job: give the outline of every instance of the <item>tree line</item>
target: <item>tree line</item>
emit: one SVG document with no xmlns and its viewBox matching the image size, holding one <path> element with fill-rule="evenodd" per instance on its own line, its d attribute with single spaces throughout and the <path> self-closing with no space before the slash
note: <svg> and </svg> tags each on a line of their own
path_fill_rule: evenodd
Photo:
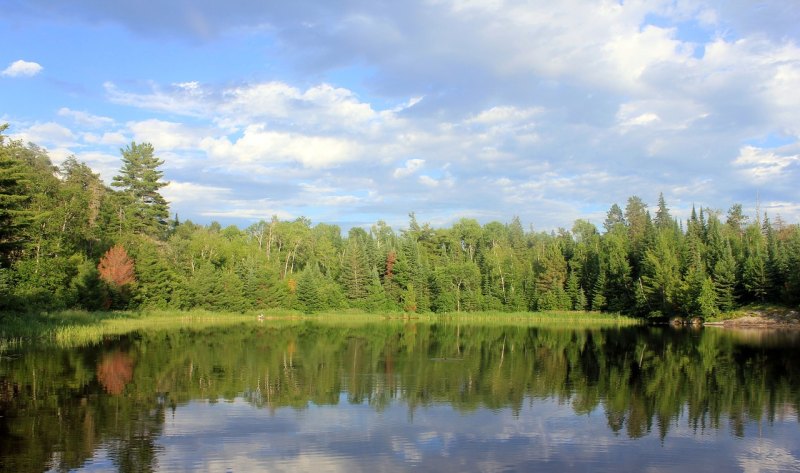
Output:
<svg viewBox="0 0 800 473">
<path fill-rule="evenodd" d="M 121 169 L 109 187 L 84 163 L 73 157 L 54 167 L 45 149 L 3 137 L 0 129 L 0 310 L 23 312 L 75 308 L 90 310 L 156 308 L 243 311 L 283 308 L 309 312 L 350 308 L 376 312 L 395 311 L 417 312 L 583 310 L 618 312 L 642 317 L 711 316 L 754 301 L 795 305 L 800 303 L 800 226 L 760 213 L 749 218 L 736 203 L 725 213 L 700 206 L 684 221 L 673 216 L 661 194 L 654 216 L 640 197 L 629 197 L 624 208 L 614 203 L 600 229 L 585 219 L 576 220 L 571 229 L 543 232 L 526 231 L 517 217 L 507 224 L 463 218 L 448 228 L 434 228 L 410 214 L 407 228 L 397 231 L 380 220 L 368 229 L 354 227 L 344 235 L 339 227 L 302 218 L 285 222 L 275 217 L 242 228 L 217 224 L 201 225 L 171 217 L 168 204 L 158 191 L 165 185 L 160 160 L 149 143 L 132 143 L 121 150 Z"/>
</svg>

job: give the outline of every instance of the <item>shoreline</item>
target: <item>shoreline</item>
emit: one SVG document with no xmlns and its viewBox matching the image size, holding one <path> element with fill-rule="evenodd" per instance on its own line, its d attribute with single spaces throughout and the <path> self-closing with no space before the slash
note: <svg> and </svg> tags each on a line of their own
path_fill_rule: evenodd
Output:
<svg viewBox="0 0 800 473">
<path fill-rule="evenodd" d="M 703 324 L 706 326 L 713 326 L 729 328 L 747 328 L 800 329 L 800 311 L 786 308 L 773 308 L 759 309 L 746 309 L 735 313 L 734 317 L 723 320 L 710 321 Z"/>
</svg>

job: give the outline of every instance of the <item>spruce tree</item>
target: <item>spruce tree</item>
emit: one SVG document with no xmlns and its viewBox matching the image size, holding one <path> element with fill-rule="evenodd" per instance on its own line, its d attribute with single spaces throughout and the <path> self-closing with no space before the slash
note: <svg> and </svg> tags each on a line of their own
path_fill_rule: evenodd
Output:
<svg viewBox="0 0 800 473">
<path fill-rule="evenodd" d="M 732 310 L 735 306 L 735 296 L 736 276 L 737 272 L 736 267 L 736 262 L 733 256 L 730 243 L 728 241 L 722 254 L 713 267 L 712 277 L 716 294 L 716 298 L 719 309 L 724 312 Z"/>
<path fill-rule="evenodd" d="M 769 275 L 767 265 L 765 242 L 759 225 L 754 224 L 747 227 L 745 234 L 745 257 L 742 269 L 742 284 L 747 294 L 752 300 L 765 301 L 770 289 Z"/>
<path fill-rule="evenodd" d="M 657 229 L 661 230 L 665 230 L 671 228 L 674 223 L 668 209 L 663 193 L 659 193 L 658 206 L 655 216 L 654 223 Z"/>
<path fill-rule="evenodd" d="M 354 307 L 362 307 L 369 292 L 370 274 L 367 255 L 364 249 L 363 242 L 351 237 L 342 255 L 341 273 L 339 278 L 346 296 Z"/>
</svg>

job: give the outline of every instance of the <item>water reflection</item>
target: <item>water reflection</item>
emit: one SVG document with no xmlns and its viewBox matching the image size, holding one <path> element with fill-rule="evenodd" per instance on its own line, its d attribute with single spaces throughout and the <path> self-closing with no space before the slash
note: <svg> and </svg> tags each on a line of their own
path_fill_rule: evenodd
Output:
<svg viewBox="0 0 800 473">
<path fill-rule="evenodd" d="M 753 333 L 637 328 L 606 330 L 559 330 L 539 328 L 411 323 L 343 326 L 302 323 L 278 326 L 262 324 L 195 332 L 185 331 L 133 335 L 85 349 L 63 350 L 45 346 L 3 357 L 0 368 L 0 471 L 84 470 L 152 471 L 298 470 L 401 471 L 413 466 L 426 471 L 575 470 L 638 470 L 651 466 L 661 471 L 725 469 L 749 471 L 754 464 L 762 471 L 796 469 L 799 455 L 800 373 L 794 359 L 798 344 L 795 333 Z"/>
</svg>

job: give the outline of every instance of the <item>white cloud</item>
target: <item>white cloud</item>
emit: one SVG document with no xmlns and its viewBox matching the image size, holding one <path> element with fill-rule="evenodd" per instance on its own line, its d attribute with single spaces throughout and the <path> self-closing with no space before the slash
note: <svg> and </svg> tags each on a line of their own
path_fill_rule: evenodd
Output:
<svg viewBox="0 0 800 473">
<path fill-rule="evenodd" d="M 48 147 L 70 147 L 75 145 L 75 134 L 68 128 L 60 124 L 53 122 L 46 122 L 32 125 L 18 133 L 12 135 L 12 139 L 18 139 L 24 142 L 32 142 L 38 145 Z"/>
<path fill-rule="evenodd" d="M 44 69 L 39 63 L 22 60 L 17 60 L 10 64 L 0 75 L 8 77 L 30 77 L 36 75 Z"/>
<path fill-rule="evenodd" d="M 84 133 L 82 137 L 83 142 L 89 144 L 112 145 L 122 145 L 128 143 L 130 140 L 121 132 L 104 132 L 101 136 L 93 133 Z"/>
<path fill-rule="evenodd" d="M 472 124 L 492 125 L 512 123 L 529 120 L 534 116 L 543 112 L 542 108 L 532 108 L 522 109 L 512 106 L 496 106 L 482 111 L 476 115 L 467 119 L 465 123 Z"/>
<path fill-rule="evenodd" d="M 638 194 L 652 203 L 660 190 L 671 190 L 679 203 L 688 196 L 707 205 L 726 207 L 738 196 L 771 181 L 769 201 L 792 202 L 791 182 L 800 179 L 800 33 L 786 27 L 780 36 L 744 20 L 746 7 L 666 0 L 621 2 L 466 0 L 410 1 L 402 4 L 350 5 L 332 11 L 315 0 L 292 12 L 265 7 L 256 13 L 241 5 L 214 16 L 203 3 L 196 6 L 209 35 L 239 27 L 229 41 L 266 37 L 273 48 L 268 71 L 255 63 L 247 81 L 235 76 L 237 69 L 201 80 L 105 83 L 106 100 L 135 115 L 122 120 L 64 108 L 57 113 L 70 128 L 30 129 L 30 136 L 49 137 L 55 149 L 115 153 L 129 139 L 152 142 L 177 181 L 213 188 L 223 178 L 240 200 L 224 199 L 212 208 L 221 215 L 253 216 L 260 212 L 258 199 L 268 198 L 267 208 L 287 207 L 295 214 L 304 198 L 311 215 L 342 219 L 362 206 L 391 220 L 411 209 L 431 212 L 437 221 L 464 210 L 501 219 L 516 214 L 541 226 L 566 225 L 596 208 Z M 168 11 L 144 30 L 193 37 L 198 30 Z M 759 8 L 788 13 L 770 1 Z M 320 192 L 310 193 L 301 183 L 311 181 Z M 743 33 L 730 26 L 748 24 Z"/>
<path fill-rule="evenodd" d="M 782 156 L 770 151 L 751 146 L 745 146 L 740 150 L 740 154 L 732 163 L 741 169 L 756 182 L 763 182 L 783 176 L 790 165 L 800 162 L 800 155 Z"/>
<path fill-rule="evenodd" d="M 161 192 L 167 201 L 171 203 L 196 202 L 200 200 L 211 202 L 227 198 L 231 195 L 231 189 L 212 186 L 208 186 L 190 182 L 185 182 L 171 181 L 168 185 L 163 188 Z"/>
<path fill-rule="evenodd" d="M 161 151 L 177 149 L 186 149 L 197 148 L 204 137 L 202 130 L 180 123 L 155 119 L 150 119 L 137 122 L 131 122 L 127 124 L 134 137 L 134 141 L 151 143 L 157 150 Z"/>
<path fill-rule="evenodd" d="M 257 163 L 296 162 L 307 168 L 322 169 L 361 159 L 361 146 L 355 142 L 340 138 L 270 131 L 261 125 L 251 125 L 244 130 L 242 137 L 232 142 L 226 137 L 217 139 L 207 138 L 201 142 L 201 147 L 207 151 L 211 157 L 224 160 L 229 164 L 242 163 Z"/>
<path fill-rule="evenodd" d="M 150 91 L 142 93 L 132 92 L 121 90 L 112 82 L 105 82 L 103 86 L 109 99 L 112 103 L 161 112 L 179 114 L 187 116 L 201 116 L 208 113 L 204 102 L 205 94 L 199 88 L 188 88 L 182 85 L 174 85 L 165 90 L 154 83 L 150 82 Z"/>
<path fill-rule="evenodd" d="M 111 183 L 114 176 L 118 173 L 121 163 L 121 158 L 119 154 L 113 154 L 97 151 L 82 151 L 76 154 L 77 158 L 91 167 L 93 171 L 97 172 L 106 183 Z"/>
<path fill-rule="evenodd" d="M 72 119 L 76 124 L 91 128 L 97 128 L 110 126 L 114 124 L 114 120 L 109 117 L 94 115 L 84 111 L 72 110 L 66 107 L 63 107 L 58 110 L 58 115 Z"/>
<path fill-rule="evenodd" d="M 775 444 L 771 439 L 760 439 L 750 440 L 743 446 L 737 457 L 738 462 L 743 472 L 749 473 L 753 473 L 765 471 L 797 471 L 800 467 L 800 460 L 794 456 L 791 450 Z"/>
<path fill-rule="evenodd" d="M 415 173 L 418 170 L 424 165 L 425 161 L 424 159 L 411 159 L 406 161 L 403 167 L 397 168 L 394 170 L 393 175 L 394 178 L 403 178 Z"/>
</svg>

